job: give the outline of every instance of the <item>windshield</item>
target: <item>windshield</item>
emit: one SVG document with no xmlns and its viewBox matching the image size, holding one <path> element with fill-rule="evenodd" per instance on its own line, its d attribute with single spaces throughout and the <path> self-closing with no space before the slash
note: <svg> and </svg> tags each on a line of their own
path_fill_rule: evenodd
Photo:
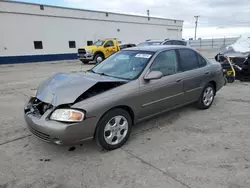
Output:
<svg viewBox="0 0 250 188">
<path fill-rule="evenodd" d="M 163 42 L 157 41 L 153 41 L 155 42 L 152 41 L 150 42 L 144 42 L 137 45 L 138 46 L 142 47 L 143 46 L 148 46 L 155 45 L 159 45 Z"/>
<path fill-rule="evenodd" d="M 97 41 L 92 45 L 97 46 L 102 46 L 103 45 L 105 41 L 101 41 L 99 40 Z"/>
<path fill-rule="evenodd" d="M 118 78 L 131 80 L 137 78 L 143 70 L 153 55 L 154 54 L 153 52 L 141 51 L 129 51 L 125 50 L 127 51 L 120 51 L 116 53 L 99 64 L 92 69 L 92 72 Z"/>
</svg>

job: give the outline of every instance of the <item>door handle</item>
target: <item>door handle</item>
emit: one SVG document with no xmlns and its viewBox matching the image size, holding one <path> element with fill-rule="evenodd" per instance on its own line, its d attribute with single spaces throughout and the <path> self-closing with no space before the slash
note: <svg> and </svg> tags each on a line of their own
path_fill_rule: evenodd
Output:
<svg viewBox="0 0 250 188">
<path fill-rule="evenodd" d="M 177 79 L 176 82 L 178 82 L 182 81 L 182 79 Z"/>
<path fill-rule="evenodd" d="M 208 71 L 204 73 L 206 74 L 207 75 L 211 72 Z"/>
</svg>

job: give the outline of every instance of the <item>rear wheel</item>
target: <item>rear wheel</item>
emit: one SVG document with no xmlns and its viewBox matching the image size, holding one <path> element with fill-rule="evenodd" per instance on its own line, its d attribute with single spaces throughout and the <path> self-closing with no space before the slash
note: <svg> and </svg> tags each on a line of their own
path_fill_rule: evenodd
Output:
<svg viewBox="0 0 250 188">
<path fill-rule="evenodd" d="M 227 79 L 228 83 L 233 83 L 235 81 L 235 77 L 233 76 L 228 76 Z"/>
<path fill-rule="evenodd" d="M 224 76 L 224 84 L 225 86 L 228 82 L 227 78 Z"/>
<path fill-rule="evenodd" d="M 214 100 L 215 92 L 214 86 L 210 83 L 208 83 L 204 88 L 202 93 L 199 99 L 196 103 L 196 107 L 200 109 L 208 109 L 212 104 Z"/>
<path fill-rule="evenodd" d="M 122 109 L 118 108 L 112 110 L 108 112 L 102 117 L 98 123 L 96 132 L 95 139 L 98 145 L 107 150 L 111 150 L 116 149 L 120 147 L 126 142 L 129 137 L 131 131 L 132 125 L 132 121 L 130 116 L 128 112 Z"/>
</svg>

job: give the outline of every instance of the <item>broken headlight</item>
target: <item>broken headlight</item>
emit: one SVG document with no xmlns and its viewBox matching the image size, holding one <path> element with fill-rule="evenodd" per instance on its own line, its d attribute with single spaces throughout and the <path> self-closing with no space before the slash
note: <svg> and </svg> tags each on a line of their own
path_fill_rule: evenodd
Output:
<svg viewBox="0 0 250 188">
<path fill-rule="evenodd" d="M 53 120 L 67 122 L 78 122 L 83 120 L 84 118 L 84 113 L 81 111 L 73 109 L 57 109 L 51 114 L 50 119 Z"/>
</svg>

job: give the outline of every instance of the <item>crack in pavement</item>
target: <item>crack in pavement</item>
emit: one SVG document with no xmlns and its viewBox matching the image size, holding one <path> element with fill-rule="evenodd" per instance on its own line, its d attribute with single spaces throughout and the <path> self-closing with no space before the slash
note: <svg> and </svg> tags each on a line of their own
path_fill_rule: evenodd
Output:
<svg viewBox="0 0 250 188">
<path fill-rule="evenodd" d="M 135 158 L 141 162 L 142 163 L 160 172 L 164 175 L 169 177 L 178 182 L 184 186 L 188 188 L 192 188 L 190 186 L 186 184 L 174 177 L 168 172 L 164 171 L 150 163 L 135 155 L 131 152 L 129 150 L 121 149 L 130 155 L 131 156 Z"/>
<path fill-rule="evenodd" d="M 2 143 L 0 143 L 0 146 L 6 144 L 19 140 L 20 140 L 27 137 L 31 136 L 33 134 L 30 134 L 17 138 L 7 141 L 6 141 Z"/>
<path fill-rule="evenodd" d="M 25 96 L 28 97 L 30 97 L 24 93 L 20 91 L 15 90 L 17 89 L 11 88 L 12 90 L 18 94 L 19 93 L 20 93 Z"/>
</svg>

